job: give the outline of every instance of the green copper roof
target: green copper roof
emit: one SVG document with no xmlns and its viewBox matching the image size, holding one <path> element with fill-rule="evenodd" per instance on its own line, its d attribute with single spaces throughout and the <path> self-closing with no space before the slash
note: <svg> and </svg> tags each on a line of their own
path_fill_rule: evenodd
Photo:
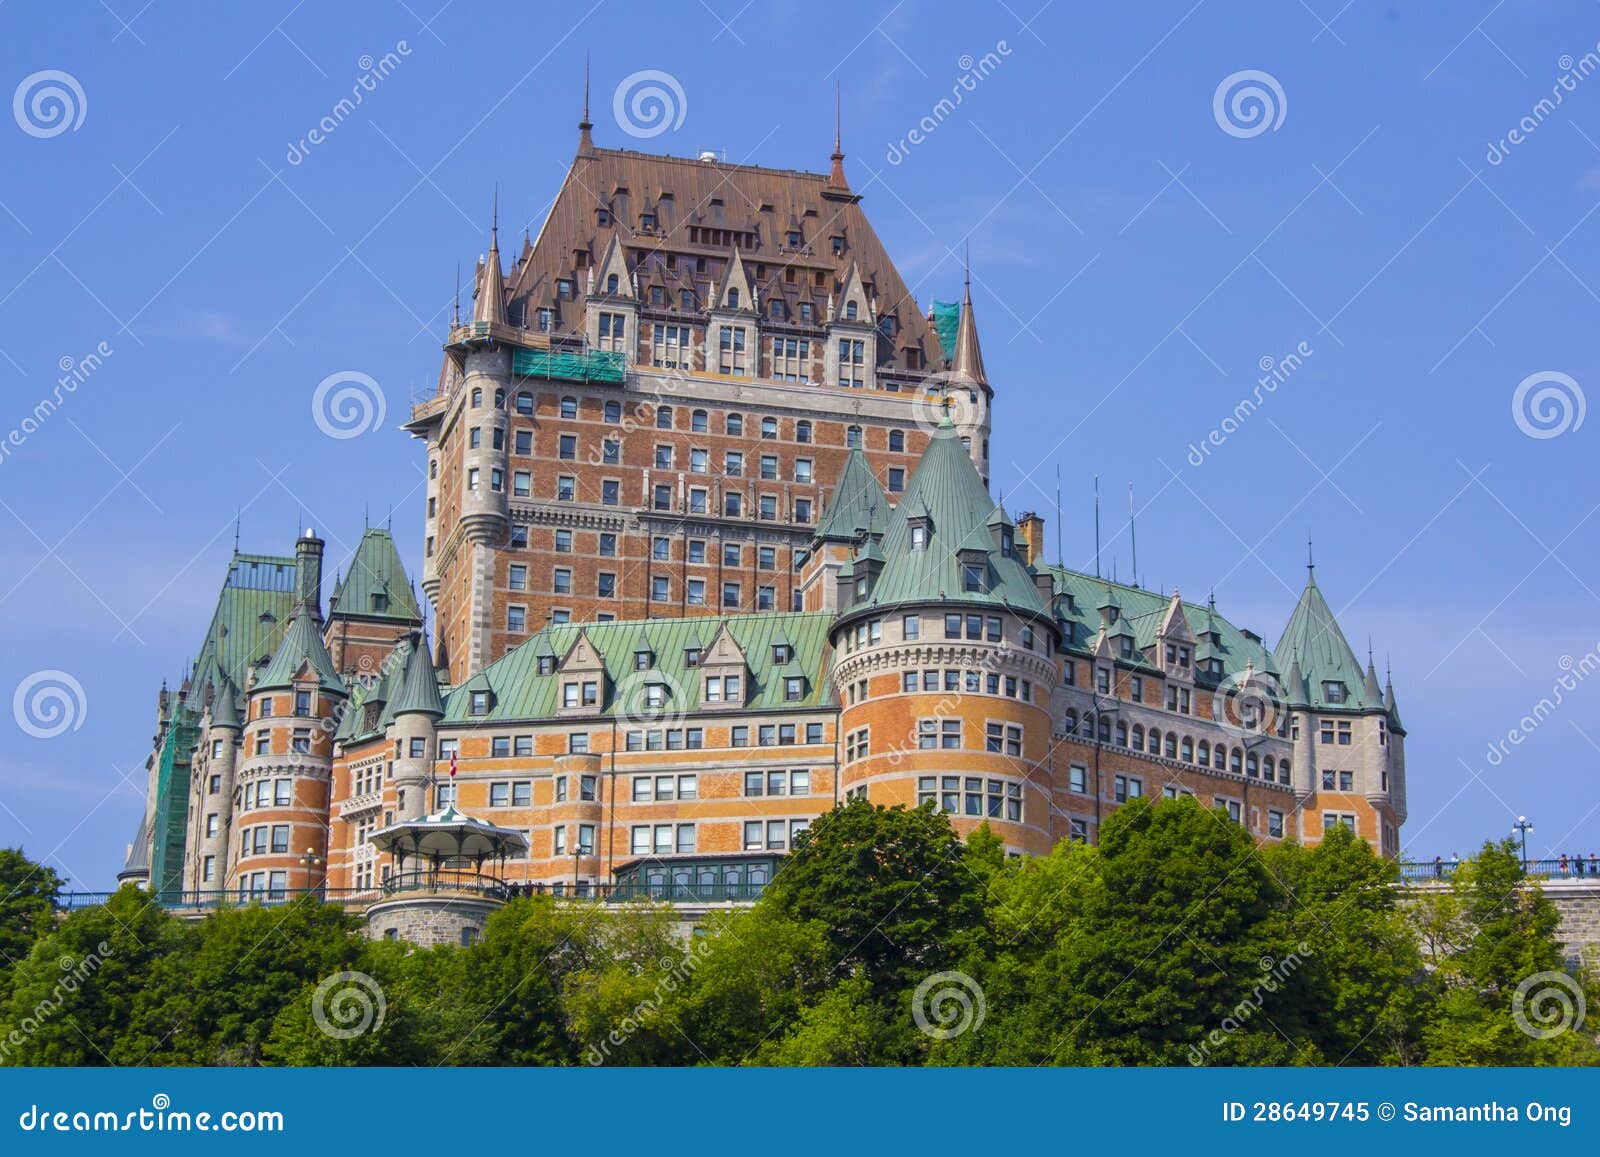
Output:
<svg viewBox="0 0 1600 1157">
<path fill-rule="evenodd" d="M 1393 689 L 1392 681 L 1386 680 L 1384 695 L 1384 704 L 1388 712 L 1390 729 L 1401 734 L 1405 734 L 1405 729 L 1398 711 L 1397 701 Z"/>
<path fill-rule="evenodd" d="M 1067 648 L 1080 653 L 1089 653 L 1100 630 L 1102 606 L 1115 606 L 1119 613 L 1119 625 L 1132 632 L 1137 650 L 1132 659 L 1117 658 L 1125 664 L 1148 665 L 1142 649 L 1152 645 L 1171 602 L 1171 595 L 1113 582 L 1088 574 L 1052 565 L 1039 568 L 1051 574 L 1055 595 L 1055 610 Z M 1196 656 L 1221 660 L 1224 676 L 1241 673 L 1248 664 L 1257 672 L 1280 670 L 1265 647 L 1244 635 L 1241 630 L 1208 605 L 1185 602 L 1180 605 L 1196 642 Z M 1119 631 L 1114 626 L 1109 633 L 1114 637 Z M 1216 641 L 1208 641 L 1211 634 L 1217 635 Z M 1204 682 L 1203 671 L 1196 674 Z"/>
<path fill-rule="evenodd" d="M 225 677 L 221 680 L 221 687 L 213 702 L 212 711 L 212 727 L 231 727 L 236 729 L 242 727 L 242 716 L 238 706 L 236 693 L 233 682 Z"/>
<path fill-rule="evenodd" d="M 990 520 L 998 509 L 952 425 L 946 420 L 932 437 L 886 527 L 881 546 L 886 562 L 865 603 L 855 604 L 850 611 L 866 607 L 936 601 L 959 605 L 1005 606 L 1046 617 L 1049 613 L 1029 572 L 1015 553 L 1003 554 Z M 985 566 L 984 591 L 964 591 L 961 551 L 981 551 Z M 911 550 L 911 523 L 926 517 L 927 537 L 924 549 Z"/>
<path fill-rule="evenodd" d="M 309 613 L 303 611 L 295 615 L 283 640 L 252 690 L 285 689 L 292 686 L 302 670 L 308 667 L 324 689 L 342 695 L 348 695 L 348 689 L 334 667 L 322 639 L 320 630 Z"/>
<path fill-rule="evenodd" d="M 209 684 L 213 694 L 224 678 L 237 688 L 248 684 L 251 668 L 270 659 L 286 631 L 294 600 L 296 566 L 294 558 L 234 553 L 213 616 L 195 660 L 188 703 L 197 711 L 205 704 Z"/>
<path fill-rule="evenodd" d="M 391 717 L 406 714 L 425 714 L 437 719 L 444 715 L 444 706 L 439 690 L 437 676 L 425 646 L 412 646 L 406 660 L 398 694 L 386 706 Z"/>
<path fill-rule="evenodd" d="M 663 682 L 672 689 L 665 714 L 671 719 L 700 712 L 701 671 L 686 666 L 685 650 L 705 647 L 702 663 L 711 665 L 714 640 L 724 626 L 744 655 L 749 674 L 744 710 L 808 710 L 833 703 L 823 658 L 833 616 L 826 612 L 738 615 L 720 621 L 696 618 L 551 625 L 445 697 L 445 719 L 452 722 L 484 723 L 555 718 L 559 714 L 562 684 L 580 676 L 570 673 L 538 674 L 537 657 L 552 652 L 566 660 L 582 634 L 603 658 L 607 682 L 599 714 L 635 720 L 643 726 L 651 717 L 642 704 L 646 683 Z M 773 662 L 773 646 L 780 639 L 793 650 L 793 662 L 806 679 L 801 700 L 787 701 L 780 671 Z M 656 656 L 655 667 L 645 672 L 634 671 L 634 647 L 647 631 Z M 489 716 L 470 716 L 471 691 L 488 689 L 492 696 Z"/>
<path fill-rule="evenodd" d="M 330 607 L 331 614 L 413 623 L 420 623 L 422 617 L 391 534 L 386 528 L 368 528 L 363 534 L 346 573 L 336 589 Z"/>
<path fill-rule="evenodd" d="M 1312 707 L 1351 710 L 1382 709 L 1384 705 L 1381 695 L 1376 695 L 1375 674 L 1372 688 L 1368 689 L 1366 676 L 1315 581 L 1314 573 L 1308 575 L 1307 583 L 1275 650 L 1279 666 L 1298 663 L 1307 685 L 1308 705 Z M 1343 683 L 1344 689 L 1343 702 L 1329 702 L 1325 691 L 1327 683 Z"/>
<path fill-rule="evenodd" d="M 889 506 L 887 496 L 879 484 L 864 453 L 858 447 L 849 451 L 844 469 L 816 532 L 816 539 L 854 542 L 864 533 L 881 533 L 886 523 Z"/>
</svg>

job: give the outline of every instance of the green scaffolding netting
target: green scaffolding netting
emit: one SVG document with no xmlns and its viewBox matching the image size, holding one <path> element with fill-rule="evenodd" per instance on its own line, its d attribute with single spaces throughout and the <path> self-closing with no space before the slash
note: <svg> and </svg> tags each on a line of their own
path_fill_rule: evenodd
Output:
<svg viewBox="0 0 1600 1157">
<path fill-rule="evenodd" d="M 946 302 L 934 300 L 931 307 L 936 330 L 944 353 L 947 358 L 953 355 L 959 323 L 960 304 L 956 302 Z"/>
<path fill-rule="evenodd" d="M 536 350 L 515 350 L 513 357 L 513 372 L 523 376 L 586 382 L 622 383 L 624 379 L 624 356 L 617 352 L 595 351 Z"/>
</svg>

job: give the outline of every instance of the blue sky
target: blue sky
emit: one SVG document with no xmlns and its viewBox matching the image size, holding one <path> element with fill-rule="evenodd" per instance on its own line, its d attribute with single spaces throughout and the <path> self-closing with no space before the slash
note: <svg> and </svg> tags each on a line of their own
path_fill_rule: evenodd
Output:
<svg viewBox="0 0 1600 1157">
<path fill-rule="evenodd" d="M 97 6 L 7 5 L 0 13 L 0 80 L 18 97 L 0 132 L 0 443 L 55 389 L 63 365 L 109 350 L 48 419 L 0 456 L 0 690 L 7 699 L 39 672 L 66 671 L 84 691 L 61 735 L 0 716 L 0 841 L 48 858 L 80 888 L 108 887 L 140 810 L 157 689 L 193 656 L 224 572 L 240 507 L 245 549 L 285 552 L 302 518 L 326 536 L 333 566 L 346 559 L 364 523 L 389 517 L 412 566 L 421 540 L 420 447 L 396 428 L 414 398 L 432 390 L 456 269 L 483 251 L 494 182 L 507 235 L 537 228 L 575 149 L 585 50 L 592 51 L 596 143 L 825 170 L 836 81 L 843 88 L 845 169 L 921 304 L 960 294 L 962 248 L 970 242 L 976 314 L 996 395 L 993 480 L 1012 506 L 1051 510 L 1060 466 L 1068 564 L 1093 566 L 1092 478 L 1101 476 L 1106 568 L 1130 576 L 1125 488 L 1135 485 L 1142 579 L 1197 599 L 1213 588 L 1224 614 L 1275 641 L 1303 583 L 1307 533 L 1315 533 L 1318 579 L 1357 650 L 1390 657 L 1409 737 L 1409 850 L 1422 857 L 1467 850 L 1529 813 L 1537 852 L 1600 850 L 1600 680 L 1580 680 L 1543 719 L 1520 722 L 1600 645 L 1594 480 L 1600 418 L 1577 422 L 1585 390 L 1599 389 L 1600 81 L 1582 60 L 1600 44 L 1600 8 L 1591 3 L 1044 4 L 746 4 L 507 6 L 497 13 L 458 2 L 225 6 L 113 0 Z M 383 428 L 345 441 L 320 432 L 310 402 L 319 381 L 344 370 L 375 378 L 386 401 Z M 670 74 L 682 123 L 646 140 L 627 134 L 612 111 L 618 85 L 646 69 Z M 353 111 L 293 163 L 289 153 L 387 53 L 396 61 Z M 1308 353 L 1237 428 L 1221 428 L 1263 373 L 1302 345 Z M 1229 111 L 1239 85 L 1266 93 L 1267 121 Z M 74 106 L 63 122 L 28 98 L 53 86 Z"/>
</svg>

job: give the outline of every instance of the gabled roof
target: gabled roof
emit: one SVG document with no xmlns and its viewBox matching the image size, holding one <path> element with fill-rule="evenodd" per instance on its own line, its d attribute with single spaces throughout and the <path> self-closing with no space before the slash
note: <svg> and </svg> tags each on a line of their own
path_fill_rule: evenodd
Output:
<svg viewBox="0 0 1600 1157">
<path fill-rule="evenodd" d="M 988 523 L 998 508 L 947 417 L 934 433 L 886 527 L 881 545 L 886 562 L 866 601 L 851 609 L 917 602 L 1007 606 L 1019 612 L 1046 616 L 1050 613 L 1017 553 L 1003 554 Z M 987 564 L 985 590 L 973 592 L 963 590 L 961 551 L 982 551 Z M 927 539 L 924 549 L 912 551 L 909 523 L 926 511 Z"/>
<path fill-rule="evenodd" d="M 306 672 L 327 691 L 341 695 L 348 695 L 348 689 L 334 667 L 315 621 L 307 611 L 303 610 L 295 615 L 282 641 L 252 691 L 289 688 Z"/>
<path fill-rule="evenodd" d="M 422 617 L 391 533 L 388 529 L 371 527 L 364 532 L 345 574 L 335 591 L 331 615 L 375 619 L 420 625 Z"/>
<path fill-rule="evenodd" d="M 854 543 L 864 533 L 881 533 L 886 525 L 889 508 L 887 496 L 879 484 L 863 451 L 859 448 L 851 448 L 837 485 L 815 533 L 815 539 Z"/>
<path fill-rule="evenodd" d="M 1278 664 L 1298 663 L 1307 685 L 1308 705 L 1317 708 L 1353 710 L 1383 709 L 1382 696 L 1374 696 L 1368 688 L 1365 675 L 1315 580 L 1314 572 L 1308 572 L 1307 583 L 1275 649 Z M 1346 697 L 1342 703 L 1328 703 L 1323 685 L 1330 682 L 1344 683 Z"/>
<path fill-rule="evenodd" d="M 574 677 L 560 673 L 538 675 L 537 655 L 570 652 L 581 632 L 604 660 L 608 692 L 600 708 L 601 716 L 633 720 L 635 726 L 644 726 L 647 716 L 637 703 L 618 702 L 619 688 L 625 697 L 641 688 L 647 680 L 664 682 L 673 689 L 667 713 L 673 719 L 699 711 L 701 670 L 686 666 L 685 650 L 705 646 L 708 630 L 714 642 L 725 631 L 729 642 L 744 654 L 748 672 L 745 710 L 810 710 L 833 702 L 824 661 L 832 615 L 824 611 L 734 616 L 717 625 L 703 617 L 577 624 L 553 624 L 444 697 L 445 721 L 473 724 L 557 718 L 560 713 L 562 683 Z M 794 649 L 794 662 L 810 675 L 802 701 L 786 701 L 780 673 L 772 662 L 772 642 L 781 635 Z M 647 630 L 657 659 L 649 673 L 633 671 L 634 647 Z M 470 716 L 470 690 L 492 691 L 489 716 Z"/>
</svg>

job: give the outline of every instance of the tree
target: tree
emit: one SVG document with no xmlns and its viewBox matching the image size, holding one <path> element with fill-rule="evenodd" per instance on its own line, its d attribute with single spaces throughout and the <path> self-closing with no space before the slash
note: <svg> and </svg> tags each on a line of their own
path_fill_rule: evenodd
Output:
<svg viewBox="0 0 1600 1157">
<path fill-rule="evenodd" d="M 0 848 L 0 1000 L 4 999 L 15 970 L 28 955 L 34 943 L 49 931 L 53 923 L 56 901 L 63 883 L 53 869 L 29 860 L 20 849 Z"/>
<path fill-rule="evenodd" d="M 793 920 L 820 924 L 841 975 L 860 970 L 880 995 L 903 987 L 961 957 L 982 924 L 983 881 L 969 866 L 963 844 L 945 817 L 931 809 L 875 806 L 859 798 L 824 815 L 795 840 L 794 852 L 777 873 L 760 902 Z"/>
<path fill-rule="evenodd" d="M 153 963 L 170 953 L 181 952 L 192 932 L 132 885 L 123 887 L 104 904 L 74 912 L 36 943 L 26 959 L 16 967 L 0 1040 L 0 1056 L 7 1064 L 92 1066 L 143 1064 L 163 1042 L 136 1028 L 135 1010 L 147 986 Z"/>
</svg>

